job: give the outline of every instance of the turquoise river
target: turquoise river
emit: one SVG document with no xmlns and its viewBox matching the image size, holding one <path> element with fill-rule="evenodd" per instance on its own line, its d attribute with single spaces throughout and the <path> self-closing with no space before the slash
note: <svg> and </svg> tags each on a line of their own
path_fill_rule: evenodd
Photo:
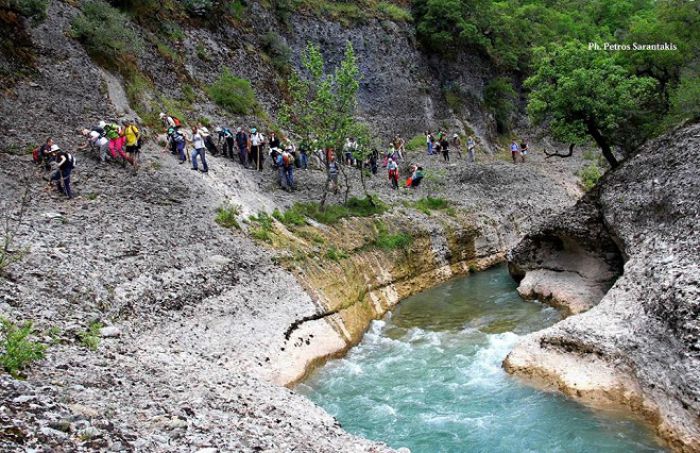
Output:
<svg viewBox="0 0 700 453">
<path fill-rule="evenodd" d="M 374 321 L 360 344 L 341 359 L 330 361 L 296 388 L 336 417 L 346 431 L 371 439 L 383 442 L 394 448 L 407 447 L 413 452 L 642 452 L 664 451 L 651 432 L 638 422 L 621 414 L 596 412 L 561 395 L 530 388 L 504 372 L 500 364 L 522 335 L 550 326 L 561 318 L 557 311 L 536 302 L 524 301 L 519 296 L 504 266 L 452 281 L 404 300 L 395 310 L 380 321 Z"/>
</svg>

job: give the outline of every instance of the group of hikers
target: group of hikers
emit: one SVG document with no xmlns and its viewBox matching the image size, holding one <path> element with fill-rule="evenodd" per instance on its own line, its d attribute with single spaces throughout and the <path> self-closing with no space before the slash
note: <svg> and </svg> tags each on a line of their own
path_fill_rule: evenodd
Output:
<svg viewBox="0 0 700 453">
<path fill-rule="evenodd" d="M 517 164 L 518 157 L 520 157 L 521 162 L 525 164 L 526 157 L 529 151 L 529 149 L 527 141 L 523 140 L 519 146 L 516 139 L 517 138 L 513 138 L 510 145 L 511 155 L 514 164 Z"/>
<path fill-rule="evenodd" d="M 192 170 L 208 173 L 207 153 L 236 160 L 246 169 L 262 171 L 268 158 L 277 174 L 280 185 L 286 190 L 292 191 L 296 189 L 295 169 L 307 170 L 313 160 L 320 169 L 326 167 L 330 189 L 337 192 L 338 184 L 339 164 L 356 167 L 361 170 L 368 170 L 373 175 L 377 175 L 380 166 L 386 169 L 390 184 L 393 189 L 399 189 L 399 162 L 404 161 L 406 153 L 406 141 L 398 134 L 390 141 L 387 150 L 382 154 L 376 147 L 370 150 L 361 146 L 354 137 L 348 138 L 343 146 L 340 162 L 336 158 L 335 149 L 319 149 L 312 143 L 301 143 L 298 149 L 288 137 L 279 137 L 273 130 L 266 136 L 255 127 L 248 129 L 239 127 L 234 130 L 224 126 L 217 126 L 212 133 L 202 123 L 186 128 L 177 117 L 161 112 L 159 117 L 166 135 L 166 146 L 181 164 L 190 161 Z M 87 141 L 78 150 L 92 149 L 103 163 L 112 159 L 124 166 L 128 163 L 134 167 L 138 166 L 142 141 L 142 135 L 135 120 L 127 119 L 117 123 L 100 122 L 91 128 L 80 131 Z M 71 173 L 75 166 L 75 156 L 62 150 L 49 137 L 45 143 L 34 150 L 34 160 L 49 170 L 54 162 L 57 169 L 47 179 L 69 198 L 73 196 L 70 183 Z M 449 162 L 449 152 L 452 147 L 462 159 L 462 142 L 459 134 L 455 133 L 450 137 L 443 129 L 434 134 L 429 131 L 425 133 L 428 156 L 442 155 L 445 162 Z M 417 164 L 410 164 L 405 186 L 415 188 L 419 186 L 424 176 L 423 167 Z M 469 162 L 475 162 L 476 140 L 470 135 L 465 143 Z M 517 155 L 524 162 L 528 145 L 522 144 L 517 150 Z M 516 150 L 512 147 L 514 163 L 516 160 Z"/>
<path fill-rule="evenodd" d="M 462 159 L 462 140 L 459 134 L 455 132 L 449 139 L 447 132 L 441 129 L 435 135 L 429 130 L 425 132 L 427 151 L 427 155 L 442 155 L 445 162 L 450 162 L 450 145 L 457 153 L 459 158 Z M 475 160 L 476 140 L 472 134 L 467 139 L 466 145 L 468 161 L 473 163 Z"/>
</svg>

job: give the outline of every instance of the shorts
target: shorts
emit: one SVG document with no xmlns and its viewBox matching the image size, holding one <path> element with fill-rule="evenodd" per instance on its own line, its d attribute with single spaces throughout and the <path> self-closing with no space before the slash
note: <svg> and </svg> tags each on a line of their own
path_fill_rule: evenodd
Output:
<svg viewBox="0 0 700 453">
<path fill-rule="evenodd" d="M 526 155 L 528 154 L 528 151 L 527 150 L 523 150 L 522 149 L 521 154 Z"/>
<path fill-rule="evenodd" d="M 126 153 L 130 154 L 134 154 L 140 152 L 140 149 L 138 145 L 134 145 L 130 146 L 126 146 Z"/>
</svg>

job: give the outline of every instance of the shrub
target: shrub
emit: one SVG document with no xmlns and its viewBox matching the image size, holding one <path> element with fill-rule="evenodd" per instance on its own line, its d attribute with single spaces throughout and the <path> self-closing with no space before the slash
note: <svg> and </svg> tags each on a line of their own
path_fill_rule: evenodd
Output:
<svg viewBox="0 0 700 453">
<path fill-rule="evenodd" d="M 276 70 L 285 73 L 289 72 L 289 62 L 292 54 L 291 50 L 284 40 L 275 32 L 270 31 L 263 35 L 261 42 L 262 50 L 269 56 L 273 66 Z"/>
<path fill-rule="evenodd" d="M 343 218 L 352 217 L 368 217 L 386 212 L 388 208 L 382 201 L 372 197 L 361 198 L 351 197 L 346 204 L 328 205 L 321 209 L 320 204 L 313 202 L 301 203 L 297 203 L 290 209 L 301 215 L 313 219 L 320 223 L 327 224 L 335 224 Z"/>
<path fill-rule="evenodd" d="M 287 227 L 297 226 L 301 226 L 307 224 L 306 219 L 298 210 L 292 209 L 288 210 L 283 214 L 276 208 L 272 215 L 272 216 Z"/>
<path fill-rule="evenodd" d="M 105 2 L 97 0 L 98 1 L 87 1 L 82 4 L 82 15 L 77 16 L 71 23 L 70 36 L 78 40 L 92 57 L 100 63 L 109 67 L 119 67 L 121 62 L 132 59 L 139 55 L 144 47 L 141 39 L 129 26 L 129 20 L 125 15 Z"/>
<path fill-rule="evenodd" d="M 260 211 L 257 216 L 252 216 L 248 219 L 252 222 L 256 224 L 256 226 L 250 229 L 250 232 L 253 237 L 254 238 L 261 241 L 271 243 L 272 241 L 272 233 L 274 229 L 272 218 L 270 215 L 263 211 Z"/>
<path fill-rule="evenodd" d="M 389 233 L 386 225 L 382 222 L 377 222 L 375 225 L 377 229 L 377 236 L 373 243 L 375 247 L 386 250 L 396 250 L 408 247 L 412 242 L 412 238 L 410 234 L 403 232 L 393 234 Z"/>
<path fill-rule="evenodd" d="M 445 199 L 437 197 L 435 198 L 429 196 L 420 199 L 413 203 L 413 207 L 422 212 L 430 216 L 432 210 L 445 210 L 450 208 L 450 202 Z"/>
<path fill-rule="evenodd" d="M 0 331 L 3 337 L 0 343 L 0 365 L 9 373 L 14 377 L 19 377 L 19 371 L 23 369 L 31 363 L 44 357 L 45 345 L 31 340 L 29 337 L 33 332 L 33 327 L 31 321 L 26 322 L 23 326 L 19 326 L 4 318 L 0 318 Z"/>
<path fill-rule="evenodd" d="M 494 115 L 498 133 L 507 133 L 510 129 L 511 115 L 515 108 L 516 93 L 510 81 L 504 77 L 499 77 L 492 80 L 486 87 L 484 93 L 484 103 Z"/>
<path fill-rule="evenodd" d="M 590 190 L 595 186 L 602 175 L 598 166 L 594 163 L 590 163 L 581 169 L 578 173 L 580 180 L 581 185 L 586 191 Z"/>
<path fill-rule="evenodd" d="M 228 3 L 227 7 L 228 11 L 233 18 L 238 21 L 242 20 L 244 16 L 246 11 L 246 7 L 245 3 L 241 0 L 236 0 Z"/>
<path fill-rule="evenodd" d="M 457 85 L 451 84 L 443 88 L 443 94 L 445 98 L 447 105 L 454 111 L 458 111 L 462 108 L 463 104 L 463 99 L 462 101 L 464 95 L 461 88 Z"/>
<path fill-rule="evenodd" d="M 424 134 L 419 134 L 409 140 L 406 144 L 406 149 L 414 151 L 418 150 L 422 150 L 426 149 L 426 138 Z"/>
<path fill-rule="evenodd" d="M 237 217 L 240 213 L 240 206 L 233 204 L 227 204 L 219 207 L 216 214 L 215 221 L 216 223 L 225 228 L 233 228 L 240 229 L 240 225 L 238 222 Z"/>
<path fill-rule="evenodd" d="M 377 10 L 388 18 L 394 21 L 399 22 L 412 22 L 413 18 L 410 11 L 395 4 L 384 1 L 378 3 Z"/>
<path fill-rule="evenodd" d="M 329 246 L 331 247 L 327 250 L 325 255 L 327 259 L 338 262 L 340 260 L 348 258 L 348 256 L 347 252 L 341 249 L 339 249 L 334 246 Z"/>
<path fill-rule="evenodd" d="M 77 334 L 79 338 L 82 345 L 95 352 L 99 347 L 101 334 L 100 333 L 100 329 L 104 326 L 99 322 L 94 322 L 90 324 L 87 330 L 80 332 Z"/>
<path fill-rule="evenodd" d="M 46 18 L 48 5 L 48 0 L 9 0 L 8 5 L 9 9 L 16 11 L 23 16 L 32 19 L 34 23 L 39 23 Z M 1 6 L 4 2 L 0 2 Z"/>
<path fill-rule="evenodd" d="M 212 0 L 184 0 L 183 3 L 187 11 L 190 15 L 204 17 L 212 8 L 213 4 Z"/>
<path fill-rule="evenodd" d="M 207 91 L 212 100 L 232 114 L 239 114 L 243 115 L 253 113 L 257 105 L 254 92 L 248 80 L 236 77 L 226 68 L 221 74 L 216 82 L 209 86 Z"/>
</svg>

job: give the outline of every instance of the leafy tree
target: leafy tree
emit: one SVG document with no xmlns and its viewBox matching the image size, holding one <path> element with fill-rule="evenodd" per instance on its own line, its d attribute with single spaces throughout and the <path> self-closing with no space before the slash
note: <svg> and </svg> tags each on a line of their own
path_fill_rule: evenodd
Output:
<svg viewBox="0 0 700 453">
<path fill-rule="evenodd" d="M 527 111 L 535 124 L 547 124 L 554 138 L 573 143 L 580 143 L 588 137 L 593 138 L 612 168 L 616 168 L 618 162 L 613 152 L 614 146 L 632 146 L 644 139 L 645 131 L 628 130 L 625 124 L 647 124 L 654 120 L 654 114 L 645 108 L 653 102 L 657 83 L 654 78 L 635 76 L 623 67 L 615 63 L 614 58 L 610 53 L 588 51 L 582 43 L 573 42 L 563 46 L 554 46 L 549 49 L 536 49 L 536 71 L 526 82 L 526 87 L 532 90 Z"/>
<path fill-rule="evenodd" d="M 517 97 L 517 95 L 510 81 L 504 77 L 499 77 L 494 79 L 486 86 L 484 94 L 484 102 L 494 115 L 498 133 L 507 133 L 510 129 L 510 118 L 515 107 L 514 103 Z"/>
<path fill-rule="evenodd" d="M 356 128 L 355 114 L 357 106 L 357 93 L 359 89 L 360 75 L 353 46 L 348 42 L 346 46 L 344 58 L 332 73 L 327 73 L 324 59 L 318 47 L 309 43 L 302 56 L 303 73 L 293 73 L 289 80 L 290 101 L 283 106 L 280 116 L 281 123 L 301 137 L 305 143 L 313 143 L 316 149 L 326 149 L 341 150 L 346 139 Z M 330 177 L 325 186 L 320 205 L 324 206 L 330 182 Z M 329 162 L 325 162 L 327 170 Z M 341 165 L 339 170 L 344 171 Z"/>
</svg>

